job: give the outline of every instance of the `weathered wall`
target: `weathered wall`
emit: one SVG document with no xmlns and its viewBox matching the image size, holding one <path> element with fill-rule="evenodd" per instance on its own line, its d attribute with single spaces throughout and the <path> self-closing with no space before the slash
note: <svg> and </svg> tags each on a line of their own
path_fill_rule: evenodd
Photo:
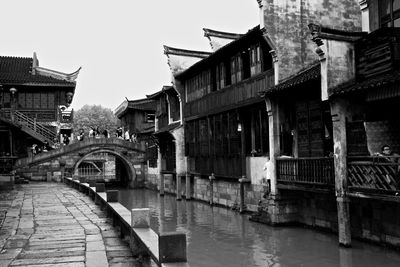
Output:
<svg viewBox="0 0 400 267">
<path fill-rule="evenodd" d="M 269 157 L 246 157 L 246 177 L 251 180 L 251 184 L 265 184 L 267 183 L 268 175 L 267 169 L 269 164 Z"/>
<path fill-rule="evenodd" d="M 336 29 L 350 31 L 361 31 L 361 12 L 358 0 L 339 0 L 335 1 L 319 0 L 265 0 L 264 3 L 264 16 L 263 16 L 265 28 L 269 37 L 275 45 L 279 63 L 279 81 L 293 75 L 299 70 L 310 65 L 318 59 L 314 51 L 315 47 L 310 39 L 308 24 L 313 23 Z"/>
<path fill-rule="evenodd" d="M 172 132 L 173 137 L 175 138 L 176 152 L 176 171 L 177 175 L 184 175 L 186 172 L 186 165 L 185 148 L 184 131 L 184 127 L 179 127 Z"/>
<path fill-rule="evenodd" d="M 333 40 L 324 40 L 325 45 L 327 49 L 327 71 L 328 69 L 327 78 L 327 87 L 332 88 L 342 83 L 350 80 L 355 78 L 355 56 L 354 47 L 353 43 Z"/>
</svg>

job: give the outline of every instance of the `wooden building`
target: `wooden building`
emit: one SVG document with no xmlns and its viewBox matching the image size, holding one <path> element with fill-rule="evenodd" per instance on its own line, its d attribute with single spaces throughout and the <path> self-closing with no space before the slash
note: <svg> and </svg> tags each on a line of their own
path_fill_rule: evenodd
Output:
<svg viewBox="0 0 400 267">
<path fill-rule="evenodd" d="M 292 30 L 302 32 L 306 20 L 314 45 L 314 57 L 310 52 L 310 43 L 300 38 L 297 56 L 302 57 L 304 64 L 297 64 L 295 59 L 289 75 L 280 75 L 276 85 L 263 91 L 268 110 L 270 126 L 270 154 L 271 164 L 269 170 L 272 183 L 272 192 L 262 208 L 267 216 L 263 220 L 273 224 L 278 223 L 298 222 L 313 226 L 327 228 L 338 233 L 340 245 L 350 246 L 352 234 L 356 237 L 397 246 L 400 230 L 394 222 L 399 216 L 390 219 L 388 206 L 392 211 L 398 209 L 398 172 L 399 164 L 396 157 L 385 159 L 376 155 L 384 144 L 389 144 L 394 151 L 399 149 L 399 120 L 395 114 L 399 103 L 399 41 L 400 1 L 383 1 L 371 0 L 355 3 L 348 1 L 338 1 L 333 5 L 321 5 L 318 15 L 327 13 L 325 17 L 317 18 L 298 17 L 299 25 Z M 264 27 L 273 44 L 278 59 L 275 66 L 275 75 L 289 66 L 286 61 L 287 51 L 284 44 L 295 40 L 296 35 L 274 31 L 281 25 L 269 23 L 276 13 L 284 11 L 290 15 L 291 10 L 283 8 L 281 1 L 260 1 L 260 10 L 264 15 Z M 346 13 L 335 19 L 338 12 Z"/>
<path fill-rule="evenodd" d="M 236 35 L 236 39 L 222 46 L 209 56 L 175 76 L 177 87 L 183 97 L 185 134 L 185 154 L 188 158 L 188 171 L 207 177 L 212 174 L 219 178 L 238 180 L 241 177 L 249 175 L 251 165 L 257 161 L 257 157 L 264 158 L 257 163 L 262 167 L 269 152 L 268 139 L 268 124 L 264 101 L 258 93 L 274 84 L 274 75 L 272 58 L 269 52 L 271 48 L 263 37 L 264 36 L 258 25 L 243 35 Z M 207 30 L 205 35 L 209 35 L 211 30 Z"/>
<path fill-rule="evenodd" d="M 131 136 L 131 141 L 134 142 L 143 143 L 146 147 L 146 157 L 148 161 L 148 167 L 153 168 L 157 167 L 157 146 L 153 137 L 155 126 L 155 118 L 157 101 L 147 98 L 134 100 L 126 100 L 119 105 L 114 112 L 117 118 L 121 121 L 121 125 L 124 130 L 128 130 Z"/>
<path fill-rule="evenodd" d="M 40 67 L 35 52 L 32 58 L 12 57 L 0 56 L 0 156 L 2 164 L 0 172 L 10 172 L 14 159 L 27 156 L 33 144 L 41 146 L 47 141 L 51 145 L 57 141 L 60 133 L 70 134 L 72 127 L 73 112 L 68 108 L 72 101 L 75 91 L 76 84 L 75 80 L 78 76 L 79 70 L 71 74 L 67 74 L 52 70 Z"/>
</svg>

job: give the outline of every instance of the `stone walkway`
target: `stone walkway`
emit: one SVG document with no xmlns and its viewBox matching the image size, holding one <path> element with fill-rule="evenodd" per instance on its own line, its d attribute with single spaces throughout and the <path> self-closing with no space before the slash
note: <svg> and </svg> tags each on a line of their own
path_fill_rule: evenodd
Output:
<svg viewBox="0 0 400 267">
<path fill-rule="evenodd" d="M 119 238 L 119 233 L 112 225 L 111 221 L 101 209 L 87 196 L 61 183 L 32 183 L 24 185 L 19 185 L 12 191 L 0 191 L 0 266 L 91 266 L 95 267 L 110 266 L 141 266 L 140 261 L 132 256 L 128 243 Z"/>
</svg>

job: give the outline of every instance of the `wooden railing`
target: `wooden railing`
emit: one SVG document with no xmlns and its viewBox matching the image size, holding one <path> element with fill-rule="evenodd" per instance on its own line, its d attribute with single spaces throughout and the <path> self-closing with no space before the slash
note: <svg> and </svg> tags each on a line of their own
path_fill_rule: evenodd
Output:
<svg viewBox="0 0 400 267">
<path fill-rule="evenodd" d="M 47 139 L 50 144 L 52 144 L 54 139 L 56 138 L 56 133 L 50 130 L 36 121 L 36 120 L 29 117 L 18 111 L 13 111 L 12 114 L 12 120 L 18 124 L 26 127 L 30 129 Z"/>
<path fill-rule="evenodd" d="M 372 191 L 384 193 L 392 192 L 398 190 L 399 186 L 399 163 L 400 157 L 372 156 L 370 157 L 348 157 L 348 184 L 350 191 Z"/>
<path fill-rule="evenodd" d="M 185 104 L 185 117 L 190 117 L 209 112 L 214 112 L 224 108 L 239 104 L 248 100 L 259 98 L 258 92 L 261 92 L 274 85 L 274 73 L 272 68 L 258 75 L 224 88 L 215 92 L 210 93 L 203 97 Z"/>
<path fill-rule="evenodd" d="M 334 162 L 332 157 L 326 157 L 322 158 L 276 158 L 277 176 L 278 183 L 312 185 L 325 185 L 334 186 L 335 182 L 334 169 Z"/>
</svg>

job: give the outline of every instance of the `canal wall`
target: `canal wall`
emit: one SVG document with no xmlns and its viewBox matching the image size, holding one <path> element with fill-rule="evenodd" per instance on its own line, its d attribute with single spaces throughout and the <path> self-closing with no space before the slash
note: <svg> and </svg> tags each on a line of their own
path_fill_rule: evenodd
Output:
<svg viewBox="0 0 400 267">
<path fill-rule="evenodd" d="M 280 190 L 280 196 L 270 196 L 263 200 L 259 207 L 259 212 L 255 215 L 251 217 L 251 220 L 272 225 L 304 225 L 312 228 L 330 231 L 334 233 L 338 233 L 338 219 L 336 198 L 334 192 L 308 192 L 284 190 Z M 352 238 L 395 247 L 400 249 L 400 203 L 396 202 L 377 199 L 367 198 L 351 197 L 350 202 L 350 214 L 351 234 Z"/>
<path fill-rule="evenodd" d="M 226 207 L 227 208 L 239 210 L 241 201 L 240 192 L 240 182 L 236 180 L 229 181 L 225 180 L 216 179 L 212 181 L 212 186 L 209 178 L 198 175 L 191 175 L 190 190 L 190 198 Z M 257 212 L 259 201 L 263 196 L 267 190 L 268 186 L 261 184 L 252 184 L 249 182 L 243 184 L 244 190 L 243 194 L 244 210 L 253 212 Z M 164 192 L 167 193 L 177 195 L 177 190 L 176 175 L 167 173 L 164 173 Z M 146 188 L 159 191 L 160 187 L 159 183 L 158 174 L 148 172 L 146 180 Z M 181 196 L 188 198 L 186 191 L 186 177 L 181 176 Z"/>
</svg>

